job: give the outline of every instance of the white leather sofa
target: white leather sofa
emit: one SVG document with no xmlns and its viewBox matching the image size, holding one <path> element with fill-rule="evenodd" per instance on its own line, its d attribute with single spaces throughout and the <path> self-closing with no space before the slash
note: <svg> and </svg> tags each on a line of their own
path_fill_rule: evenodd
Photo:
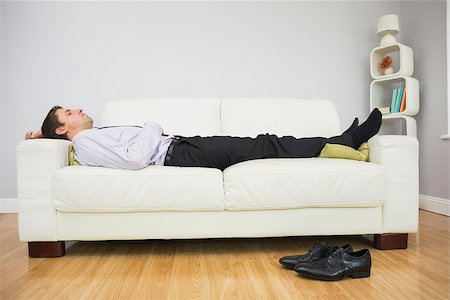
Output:
<svg viewBox="0 0 450 300">
<path fill-rule="evenodd" d="M 152 166 L 139 170 L 122 170 L 82 166 L 68 166 L 68 149 L 70 141 L 44 139 L 23 141 L 17 147 L 17 165 L 19 209 L 19 234 L 21 240 L 29 242 L 30 256 L 64 256 L 64 241 L 75 240 L 178 239 L 205 238 L 375 234 L 375 246 L 380 249 L 405 248 L 408 234 L 418 230 L 418 140 L 407 136 L 376 136 L 369 141 L 370 162 L 339 159 L 314 158 L 300 159 L 268 159 L 248 161 L 231 166 L 223 171 L 211 168 Z M 325 100 L 308 100 L 285 98 L 160 98 L 117 101 L 106 104 L 100 126 L 111 125 L 141 125 L 149 120 L 159 122 L 166 133 L 186 136 L 201 135 L 255 136 L 264 133 L 300 137 L 337 135 L 341 133 L 340 121 L 334 104 Z"/>
</svg>

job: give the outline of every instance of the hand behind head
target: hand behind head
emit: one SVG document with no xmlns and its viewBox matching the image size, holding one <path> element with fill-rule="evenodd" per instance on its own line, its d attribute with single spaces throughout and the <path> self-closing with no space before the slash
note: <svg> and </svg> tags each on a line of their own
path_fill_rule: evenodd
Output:
<svg viewBox="0 0 450 300">
<path fill-rule="evenodd" d="M 35 139 L 42 138 L 44 137 L 41 131 L 42 130 L 39 130 L 33 133 L 32 131 L 26 132 L 25 136 L 25 140 L 31 139 Z"/>
</svg>

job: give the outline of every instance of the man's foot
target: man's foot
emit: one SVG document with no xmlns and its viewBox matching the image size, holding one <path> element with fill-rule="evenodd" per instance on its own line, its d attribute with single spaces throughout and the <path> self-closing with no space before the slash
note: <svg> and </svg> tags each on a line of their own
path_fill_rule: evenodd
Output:
<svg viewBox="0 0 450 300">
<path fill-rule="evenodd" d="M 359 123 L 359 119 L 356 117 L 348 129 L 343 132 L 343 134 L 349 133 L 353 131 L 358 127 Z"/>
<path fill-rule="evenodd" d="M 376 107 L 371 113 L 366 121 L 355 129 L 354 131 L 350 132 L 350 134 L 352 137 L 355 149 L 358 149 L 361 144 L 368 141 L 372 137 L 377 134 L 381 126 L 382 120 L 382 114 Z"/>
</svg>

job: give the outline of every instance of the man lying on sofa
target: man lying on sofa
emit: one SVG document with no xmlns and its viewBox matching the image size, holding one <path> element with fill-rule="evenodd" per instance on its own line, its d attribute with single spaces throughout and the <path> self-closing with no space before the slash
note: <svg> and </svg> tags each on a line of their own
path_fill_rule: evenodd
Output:
<svg viewBox="0 0 450 300">
<path fill-rule="evenodd" d="M 57 139 L 66 139 L 73 142 L 75 151 L 75 158 L 81 165 L 106 167 L 122 169 L 140 169 L 150 165 L 182 166 L 191 167 L 211 167 L 223 170 L 231 165 L 248 160 L 267 158 L 306 158 L 318 156 L 326 144 L 339 144 L 358 149 L 361 144 L 367 141 L 379 131 L 382 119 L 379 109 L 374 109 L 366 121 L 359 126 L 357 117 L 350 127 L 341 135 L 328 138 L 320 137 L 295 138 L 291 136 L 276 137 L 276 135 L 262 134 L 255 138 L 245 137 L 216 136 L 206 137 L 187 137 L 168 135 L 164 134 L 162 129 L 157 123 L 147 122 L 143 127 L 137 126 L 125 126 L 93 127 L 93 120 L 80 109 L 66 109 L 56 105 L 50 110 L 43 123 L 39 133 L 26 132 L 26 139 L 43 137 Z"/>
</svg>

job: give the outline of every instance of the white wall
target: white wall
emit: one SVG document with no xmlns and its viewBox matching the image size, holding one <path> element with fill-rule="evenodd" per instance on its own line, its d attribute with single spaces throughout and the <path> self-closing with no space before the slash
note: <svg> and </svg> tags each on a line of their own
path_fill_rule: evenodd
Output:
<svg viewBox="0 0 450 300">
<path fill-rule="evenodd" d="M 415 66 L 414 77 L 420 81 L 420 111 L 416 118 L 418 127 L 418 137 L 420 144 L 420 193 L 448 200 L 450 199 L 450 178 L 449 174 L 450 166 L 450 140 L 444 140 L 440 137 L 447 132 L 447 76 L 446 21 L 446 1 L 407 1 L 402 4 L 402 12 L 403 42 L 414 50 Z M 446 201 L 449 208 L 450 202 Z"/>
<path fill-rule="evenodd" d="M 370 76 L 369 71 L 369 53 L 379 42 L 375 34 L 378 17 L 388 13 L 397 13 L 402 19 L 400 2 L 386 1 L 362 2 L 332 2 L 133 2 L 63 3 L 45 2 L 4 2 L 0 31 L 3 38 L 1 57 L 5 64 L 0 73 L 1 95 L 1 124 L 8 124 L 8 130 L 1 132 L 2 149 L 0 179 L 0 198 L 16 198 L 15 146 L 22 140 L 24 132 L 38 128 L 50 107 L 56 104 L 73 107 L 83 107 L 97 120 L 100 116 L 101 108 L 106 101 L 137 97 L 170 96 L 280 96 L 330 99 L 337 104 L 343 127 L 348 125 L 354 116 L 365 118 L 368 114 Z"/>
<path fill-rule="evenodd" d="M 4 104 L 6 100 L 4 96 L 4 88 L 3 84 L 4 82 L 3 78 L 4 68 L 3 58 L 4 46 L 3 38 L 4 26 L 3 2 L 0 2 L 0 200 L 4 195 L 8 194 L 6 191 L 6 186 L 8 184 L 4 181 L 7 176 L 7 172 L 6 167 L 4 164 L 4 150 L 3 150 L 6 146 L 6 136 L 3 130 L 4 126 L 4 118 L 5 109 Z M 14 187 L 10 187 L 9 190 L 14 190 Z M 10 182 L 9 185 L 14 184 Z M 8 170 L 11 172 L 11 169 Z"/>
</svg>

